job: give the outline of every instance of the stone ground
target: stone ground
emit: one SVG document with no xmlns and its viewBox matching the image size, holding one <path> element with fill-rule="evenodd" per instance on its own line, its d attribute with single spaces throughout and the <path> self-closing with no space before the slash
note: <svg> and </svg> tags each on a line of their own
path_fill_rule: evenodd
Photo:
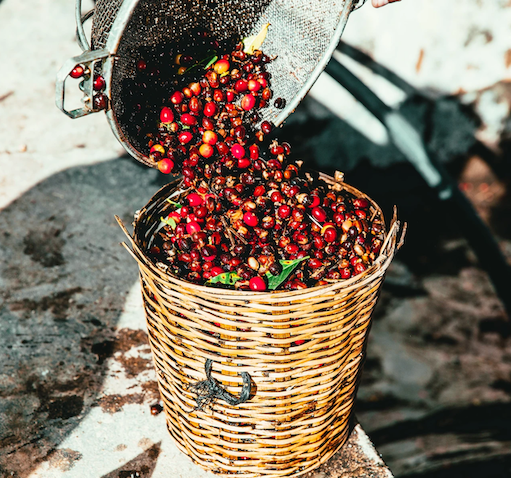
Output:
<svg viewBox="0 0 511 478">
<path fill-rule="evenodd" d="M 71 122 L 54 107 L 54 75 L 64 60 L 77 54 L 72 2 L 61 0 L 0 0 L 0 41 L 3 53 L 0 80 L 0 375 L 0 474 L 19 477 L 58 476 L 128 477 L 135 469 L 147 476 L 202 476 L 201 472 L 170 446 L 162 416 L 150 416 L 149 405 L 158 399 L 141 316 L 135 264 L 117 244 L 124 239 L 112 216 L 118 214 L 126 223 L 163 183 L 161 177 L 125 157 L 101 114 Z M 372 195 L 388 212 L 397 203 L 401 218 L 409 223 L 407 241 L 389 273 L 377 309 L 357 406 L 359 420 L 397 477 L 508 477 L 511 467 L 511 325 L 488 280 L 455 224 L 456 211 L 443 210 L 418 176 L 394 148 L 382 126 L 325 75 L 281 132 L 308 162 L 347 171 L 347 180 Z M 511 203 L 509 193 L 510 154 L 511 56 L 508 40 L 511 17 L 509 0 L 405 0 L 375 12 L 368 5 L 351 17 L 344 40 L 355 49 L 344 47 L 338 56 L 390 104 L 398 108 L 421 130 L 431 151 L 446 164 L 496 235 L 506 255 L 511 256 Z M 391 71 L 383 78 L 352 61 L 361 52 Z M 342 477 L 342 459 L 317 472 L 316 478 Z"/>
</svg>

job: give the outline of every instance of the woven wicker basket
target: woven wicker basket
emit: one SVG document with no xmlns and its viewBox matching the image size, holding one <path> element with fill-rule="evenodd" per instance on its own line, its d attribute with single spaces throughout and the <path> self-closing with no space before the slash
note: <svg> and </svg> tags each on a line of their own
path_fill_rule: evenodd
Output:
<svg viewBox="0 0 511 478">
<path fill-rule="evenodd" d="M 373 266 L 362 274 L 351 279 L 299 291 L 247 292 L 194 285 L 168 274 L 149 260 L 144 252 L 163 212 L 169 205 L 166 200 L 175 185 L 170 184 L 159 191 L 136 217 L 134 237 L 128 236 L 132 249 L 124 244 L 139 264 L 148 330 L 169 430 L 179 448 L 204 468 L 222 475 L 240 474 L 247 477 L 278 477 L 304 474 L 328 460 L 346 440 L 372 314 L 384 275 L 401 241 L 397 241 L 399 223 L 394 216 L 379 256 Z M 205 365 L 208 358 L 213 367 L 212 377 L 228 392 L 239 396 L 248 373 L 250 377 L 250 399 L 241 404 L 233 406 L 220 399 L 199 411 L 193 384 L 206 378 Z M 361 192 L 343 183 L 337 183 L 337 188 L 341 187 L 370 201 L 372 213 L 382 215 L 380 208 Z"/>
</svg>

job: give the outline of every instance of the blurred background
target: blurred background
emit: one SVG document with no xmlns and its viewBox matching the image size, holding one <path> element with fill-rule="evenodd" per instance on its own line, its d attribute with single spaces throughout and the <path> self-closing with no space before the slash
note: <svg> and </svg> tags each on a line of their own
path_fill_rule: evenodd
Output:
<svg viewBox="0 0 511 478">
<path fill-rule="evenodd" d="M 61 63 L 80 52 L 75 40 L 74 2 L 67 0 L 0 0 L 0 278 L 0 474 L 26 477 L 50 456 L 69 464 L 77 458 L 53 452 L 94 408 L 145 406 L 158 398 L 144 335 L 118 326 L 138 282 L 135 264 L 118 245 L 123 235 L 112 219 L 115 213 L 128 222 L 166 180 L 125 155 L 101 113 L 72 122 L 54 107 L 54 80 Z M 480 262 L 457 221 L 460 212 L 442 202 L 395 145 L 385 127 L 330 76 L 323 74 L 307 97 L 279 133 L 309 165 L 326 171 L 343 170 L 346 180 L 380 202 L 388 219 L 395 204 L 401 220 L 408 223 L 406 242 L 390 269 L 374 317 L 366 363 L 357 403 L 357 416 L 397 478 L 482 477 L 511 477 L 511 322 L 485 271 L 492 265 Z M 369 4 L 352 14 L 335 58 L 417 129 L 432 158 L 443 164 L 488 227 L 508 261 L 511 256 L 511 201 L 509 183 L 511 168 L 511 4 L 510 0 L 404 0 L 376 11 Z M 139 351 L 121 362 L 124 378 L 146 373 L 127 398 L 105 390 L 106 364 L 115 354 Z"/>
</svg>

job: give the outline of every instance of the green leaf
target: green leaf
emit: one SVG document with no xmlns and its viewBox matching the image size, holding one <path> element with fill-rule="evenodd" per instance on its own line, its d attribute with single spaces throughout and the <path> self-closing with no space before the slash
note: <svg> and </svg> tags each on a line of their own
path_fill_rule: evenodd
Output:
<svg viewBox="0 0 511 478">
<path fill-rule="evenodd" d="M 206 65 L 204 68 L 205 69 L 207 69 L 214 63 L 218 60 L 218 56 L 215 55 L 214 57 L 210 59 L 210 60 Z"/>
<path fill-rule="evenodd" d="M 260 32 L 256 35 L 250 36 L 243 39 L 244 48 L 243 51 L 247 54 L 253 54 L 255 50 L 259 50 L 266 37 L 270 23 L 266 23 L 262 28 Z"/>
<path fill-rule="evenodd" d="M 173 230 L 176 228 L 177 224 L 175 220 L 173 218 L 169 217 L 165 218 L 161 217 L 161 222 L 163 222 L 165 224 L 170 226 Z"/>
<path fill-rule="evenodd" d="M 182 123 L 179 120 L 178 123 L 184 131 L 185 130 L 191 129 L 192 128 L 188 125 L 186 125 Z"/>
<path fill-rule="evenodd" d="M 275 276 L 267 272 L 266 275 L 268 282 L 268 290 L 274 290 L 289 277 L 290 274 L 295 270 L 299 263 L 309 258 L 311 256 L 307 256 L 299 259 L 291 260 L 281 260 L 279 261 L 282 266 L 282 271 L 279 275 Z"/>
<path fill-rule="evenodd" d="M 216 276 L 211 278 L 208 282 L 213 283 L 217 283 L 219 282 L 223 284 L 230 285 L 234 285 L 237 281 L 241 279 L 241 277 L 235 273 L 231 272 L 227 272 L 225 273 L 219 274 Z"/>
<path fill-rule="evenodd" d="M 176 207 L 176 209 L 178 209 L 182 208 L 182 205 L 181 204 L 174 201 L 169 198 L 167 198 L 166 201 L 170 203 L 172 205 Z"/>
</svg>

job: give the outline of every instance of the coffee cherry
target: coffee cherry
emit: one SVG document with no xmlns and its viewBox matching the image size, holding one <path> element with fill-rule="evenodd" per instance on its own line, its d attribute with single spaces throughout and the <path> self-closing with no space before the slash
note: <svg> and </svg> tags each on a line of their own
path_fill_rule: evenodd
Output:
<svg viewBox="0 0 511 478">
<path fill-rule="evenodd" d="M 265 281 L 261 276 L 257 276 L 250 279 L 249 284 L 250 289 L 254 291 L 264 291 L 268 288 Z"/>
<path fill-rule="evenodd" d="M 288 205 L 284 204 L 278 208 L 277 214 L 279 218 L 284 219 L 288 218 L 291 214 L 291 209 Z"/>
<path fill-rule="evenodd" d="M 308 264 L 309 268 L 314 269 L 316 269 L 322 266 L 323 265 L 321 260 L 315 258 L 308 260 Z"/>
<path fill-rule="evenodd" d="M 259 185 L 254 189 L 254 193 L 253 193 L 255 197 L 259 197 L 264 195 L 266 191 L 264 186 L 263 185 Z"/>
<path fill-rule="evenodd" d="M 104 94 L 100 93 L 102 94 L 95 95 L 93 98 L 93 103 L 94 109 L 103 110 L 103 109 L 107 109 L 108 105 L 108 97 Z"/>
<path fill-rule="evenodd" d="M 234 89 L 239 93 L 246 91 L 248 88 L 248 83 L 246 80 L 242 79 L 241 79 L 235 82 Z"/>
<path fill-rule="evenodd" d="M 324 209 L 320 206 L 317 206 L 312 209 L 312 216 L 319 222 L 324 222 L 326 219 L 326 213 Z"/>
<path fill-rule="evenodd" d="M 201 230 L 201 226 L 195 221 L 190 221 L 186 226 L 186 232 L 189 234 L 193 234 L 194 232 L 198 232 Z"/>
<path fill-rule="evenodd" d="M 190 111 L 194 113 L 198 113 L 201 109 L 202 106 L 200 101 L 195 97 L 192 97 L 189 102 L 188 105 Z"/>
<path fill-rule="evenodd" d="M 97 76 L 94 81 L 93 84 L 93 89 L 97 91 L 101 91 L 105 86 L 106 84 L 104 78 L 101 76 Z"/>
<path fill-rule="evenodd" d="M 318 249 L 323 249 L 325 245 L 325 243 L 324 239 L 320 236 L 315 236 L 313 242 L 314 247 Z"/>
<path fill-rule="evenodd" d="M 260 265 L 259 263 L 255 257 L 252 256 L 247 259 L 247 265 L 252 269 L 256 271 L 259 269 Z"/>
<path fill-rule="evenodd" d="M 76 79 L 81 78 L 84 74 L 84 70 L 83 66 L 79 65 L 78 65 L 74 67 L 69 74 L 73 79 Z"/>
<path fill-rule="evenodd" d="M 177 91 L 171 95 L 170 100 L 173 104 L 177 105 L 182 103 L 184 99 L 184 95 L 181 92 Z"/>
<path fill-rule="evenodd" d="M 251 94 L 247 94 L 242 98 L 241 103 L 242 108 L 246 111 L 250 110 L 255 106 L 256 102 L 256 101 L 255 97 Z"/>
<path fill-rule="evenodd" d="M 366 219 L 367 217 L 367 212 L 365 210 L 361 209 L 356 209 L 355 211 L 355 215 L 360 219 Z"/>
<path fill-rule="evenodd" d="M 352 273 L 351 269 L 348 267 L 346 268 L 340 269 L 340 274 L 342 279 L 348 279 L 351 277 Z"/>
<path fill-rule="evenodd" d="M 298 253 L 299 249 L 298 245 L 291 243 L 285 247 L 285 252 L 290 255 L 293 255 Z"/>
<path fill-rule="evenodd" d="M 366 270 L 367 268 L 364 263 L 360 262 L 359 262 L 355 264 L 354 269 L 355 274 L 360 274 Z"/>
<path fill-rule="evenodd" d="M 292 212 L 292 217 L 293 221 L 299 222 L 303 221 L 304 217 L 304 213 L 302 210 L 298 209 L 293 209 Z"/>
<path fill-rule="evenodd" d="M 212 261 L 216 258 L 217 254 L 217 250 L 215 246 L 211 245 L 205 245 L 201 250 L 201 254 L 202 258 L 206 261 Z"/>
<path fill-rule="evenodd" d="M 337 238 L 337 230 L 332 226 L 329 227 L 328 226 L 323 235 L 323 236 L 326 242 L 330 243 L 334 242 Z"/>
<path fill-rule="evenodd" d="M 170 174 L 172 171 L 174 167 L 174 162 L 168 158 L 164 158 L 157 163 L 158 170 L 164 174 Z"/>
<path fill-rule="evenodd" d="M 286 100 L 283 98 L 278 97 L 274 102 L 274 106 L 278 109 L 282 109 L 285 108 L 286 104 Z"/>
<path fill-rule="evenodd" d="M 155 416 L 159 414 L 163 411 L 163 407 L 159 404 L 154 404 L 150 406 L 150 409 L 151 415 Z"/>
<path fill-rule="evenodd" d="M 265 229 L 273 229 L 275 225 L 275 218 L 272 216 L 264 216 L 262 220 L 262 227 Z"/>
<path fill-rule="evenodd" d="M 249 226 L 254 227 L 258 225 L 259 221 L 257 217 L 254 213 L 250 212 L 245 212 L 245 214 L 243 216 L 243 221 Z"/>
<path fill-rule="evenodd" d="M 163 146 L 160 144 L 156 144 L 151 147 L 150 152 L 151 154 L 158 153 L 160 154 L 160 156 L 165 154 L 165 150 Z"/>
<path fill-rule="evenodd" d="M 254 144 L 249 147 L 249 155 L 251 159 L 255 159 L 254 160 L 259 158 L 259 148 L 258 146 Z"/>
<path fill-rule="evenodd" d="M 214 151 L 214 147 L 209 144 L 202 144 L 199 148 L 199 153 L 202 157 L 207 158 L 209 158 L 213 155 Z"/>
<path fill-rule="evenodd" d="M 284 149 L 281 145 L 275 144 L 270 147 L 270 153 L 275 156 L 277 156 L 284 153 Z"/>
<path fill-rule="evenodd" d="M 203 143 L 210 145 L 214 145 L 217 143 L 218 139 L 218 135 L 213 131 L 208 130 L 203 133 L 202 138 Z"/>
<path fill-rule="evenodd" d="M 353 205 L 355 208 L 364 209 L 368 207 L 369 203 L 367 199 L 363 198 L 355 198 L 353 201 Z"/>
<path fill-rule="evenodd" d="M 189 88 L 191 91 L 195 96 L 199 96 L 202 90 L 199 82 L 194 82 L 189 85 Z"/>
<path fill-rule="evenodd" d="M 261 85 L 257 80 L 253 80 L 253 79 L 248 81 L 248 90 L 252 92 L 256 92 L 260 90 L 261 89 Z"/>
<path fill-rule="evenodd" d="M 271 274 L 275 276 L 280 274 L 282 271 L 282 266 L 278 261 L 274 261 L 276 262 L 271 263 L 268 269 L 270 273 Z"/>
<path fill-rule="evenodd" d="M 210 271 L 211 273 L 211 277 L 214 277 L 220 274 L 224 273 L 224 271 L 221 267 L 215 266 Z"/>
<path fill-rule="evenodd" d="M 220 59 L 214 64 L 213 69 L 218 75 L 220 75 L 228 71 L 230 67 L 230 63 L 225 59 Z"/>
<path fill-rule="evenodd" d="M 251 161 L 249 159 L 245 158 L 239 158 L 237 162 L 238 168 L 242 169 L 246 169 L 247 168 L 251 165 Z M 253 180 L 251 183 L 253 184 Z"/>
<path fill-rule="evenodd" d="M 283 202 L 283 198 L 282 194 L 278 191 L 273 191 L 270 197 L 271 201 L 275 203 L 281 203 Z"/>
<path fill-rule="evenodd" d="M 234 144 L 231 148 L 231 153 L 235 158 L 240 159 L 244 157 L 245 156 L 245 152 L 244 148 L 240 145 L 238 144 Z"/>
<path fill-rule="evenodd" d="M 271 123 L 268 121 L 263 121 L 261 124 L 261 130 L 264 134 L 268 134 L 272 131 L 273 127 Z"/>
<path fill-rule="evenodd" d="M 141 59 L 137 61 L 136 67 L 139 72 L 146 70 L 147 66 L 147 64 L 145 60 Z"/>
<path fill-rule="evenodd" d="M 206 117 L 212 117 L 216 115 L 218 111 L 218 109 L 217 105 L 213 102 L 207 102 L 204 107 L 203 112 Z"/>
<path fill-rule="evenodd" d="M 193 116 L 187 113 L 183 114 L 182 114 L 180 118 L 181 123 L 188 126 L 193 126 L 197 124 L 197 119 Z"/>
<path fill-rule="evenodd" d="M 233 132 L 235 137 L 239 139 L 240 140 L 244 139 L 246 135 L 246 129 L 244 126 L 240 125 L 239 125 L 235 127 Z"/>
<path fill-rule="evenodd" d="M 220 103 L 224 101 L 225 99 L 223 91 L 219 89 L 216 89 L 213 94 L 213 100 L 218 103 Z"/>
<path fill-rule="evenodd" d="M 193 136 L 191 132 L 189 131 L 184 131 L 178 134 L 178 141 L 182 144 L 186 144 L 190 142 L 193 138 Z"/>
<path fill-rule="evenodd" d="M 174 114 L 171 109 L 167 107 L 163 107 L 160 112 L 160 122 L 167 124 L 168 123 L 172 123 L 174 120 Z"/>
</svg>

